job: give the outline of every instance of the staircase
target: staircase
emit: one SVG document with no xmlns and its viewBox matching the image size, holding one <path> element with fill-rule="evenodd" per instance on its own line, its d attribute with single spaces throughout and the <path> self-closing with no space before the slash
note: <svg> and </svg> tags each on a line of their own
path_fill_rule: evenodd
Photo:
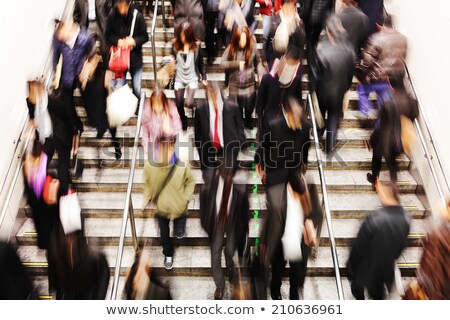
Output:
<svg viewBox="0 0 450 320">
<path fill-rule="evenodd" d="M 86 168 L 80 180 L 74 183 L 78 191 L 88 243 L 105 253 L 113 276 L 118 244 L 134 138 L 136 127 L 136 116 L 117 131 L 122 143 L 123 157 L 119 162 L 115 160 L 113 147 L 109 138 L 96 139 L 94 130 L 88 126 L 81 99 L 77 98 L 77 110 L 86 126 L 81 141 L 80 153 Z M 353 299 L 346 276 L 345 266 L 352 241 L 356 236 L 362 221 L 369 212 L 381 206 L 366 177 L 366 173 L 370 171 L 372 153 L 365 148 L 364 140 L 369 137 L 374 124 L 374 118 L 362 121 L 357 118 L 357 95 L 355 91 L 356 79 L 353 81 L 349 108 L 344 114 L 338 136 L 338 158 L 327 159 L 323 156 L 332 220 L 345 298 Z M 199 191 L 202 180 L 197 152 L 192 146 L 193 134 L 193 120 L 191 115 L 188 131 L 180 135 L 179 140 L 190 146 L 182 149 L 180 156 L 194 155 L 189 159 L 194 169 L 193 173 L 197 184 L 194 196 L 189 205 L 189 213 L 186 236 L 183 240 L 172 239 L 176 245 L 173 270 L 164 270 L 162 249 L 159 245 L 159 231 L 154 209 L 142 210 L 143 170 L 143 150 L 140 146 L 132 198 L 134 208 L 138 237 L 147 239 L 147 250 L 150 255 L 154 271 L 170 285 L 174 299 L 212 299 L 215 287 L 212 277 L 208 239 L 200 225 L 199 212 Z M 425 232 L 423 219 L 427 213 L 422 188 L 414 178 L 409 159 L 404 156 L 398 159 L 399 169 L 399 186 L 402 204 L 413 216 L 409 245 L 402 254 L 398 262 L 404 282 L 409 281 L 408 277 L 414 277 L 421 253 L 421 239 Z M 330 245 L 326 224 L 322 228 L 319 251 L 315 260 L 310 259 L 304 291 L 304 299 L 337 299 L 337 294 Z M 255 147 L 253 144 L 249 150 L 239 155 L 238 160 L 245 167 L 237 172 L 236 182 L 248 185 L 250 206 L 250 241 L 254 245 L 267 212 L 265 190 L 254 169 L 253 156 Z M 45 251 L 38 249 L 36 235 L 29 207 L 21 208 L 27 217 L 16 235 L 20 256 L 44 295 L 49 294 L 46 275 L 47 267 Z M 156 38 L 157 64 L 159 69 L 163 56 L 170 53 L 173 30 L 173 18 L 167 16 L 168 28 L 164 30 L 161 15 L 157 19 Z M 144 70 L 142 86 L 148 97 L 154 85 L 151 46 L 149 41 L 144 47 Z M 129 267 L 133 264 L 134 250 L 129 227 L 126 238 L 119 287 L 121 293 Z M 212 66 L 207 67 L 207 79 L 224 81 L 224 71 L 217 58 Z M 315 150 L 311 148 L 308 174 L 320 189 Z M 202 83 L 195 95 L 196 104 L 202 103 L 205 97 Z M 256 130 L 244 130 L 248 140 L 255 142 Z M 282 297 L 287 299 L 289 286 L 286 278 L 282 287 Z M 257 40 L 261 42 L 262 26 L 260 21 L 256 34 Z M 308 76 L 303 75 L 304 98 L 307 92 Z M 381 179 L 387 181 L 389 176 L 383 163 Z M 165 90 L 168 98 L 174 98 L 174 90 Z M 225 299 L 230 298 L 230 288 L 226 289 Z M 166 0 L 166 12 L 170 13 L 170 3 Z M 146 18 L 149 29 L 152 20 Z M 260 11 L 257 4 L 256 15 Z M 51 299 L 51 295 L 43 297 Z"/>
</svg>

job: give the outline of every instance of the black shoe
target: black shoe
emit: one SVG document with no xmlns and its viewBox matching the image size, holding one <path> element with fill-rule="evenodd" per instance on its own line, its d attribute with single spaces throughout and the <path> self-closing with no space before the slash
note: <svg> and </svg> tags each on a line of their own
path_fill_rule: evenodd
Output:
<svg viewBox="0 0 450 320">
<path fill-rule="evenodd" d="M 299 300 L 299 295 L 298 290 L 290 290 L 289 297 L 290 300 Z"/>
<path fill-rule="evenodd" d="M 121 159 L 122 155 L 121 146 L 120 148 L 120 143 L 114 143 L 115 155 L 116 160 L 117 160 Z"/>
<path fill-rule="evenodd" d="M 214 293 L 214 300 L 223 300 L 224 293 L 224 289 L 222 289 L 216 288 L 215 292 Z"/>
<path fill-rule="evenodd" d="M 271 296 L 272 300 L 282 300 L 281 294 L 280 291 L 271 291 Z"/>
<path fill-rule="evenodd" d="M 175 236 L 177 239 L 181 239 L 184 238 L 185 234 L 185 231 L 184 230 L 180 230 L 175 232 Z"/>
<path fill-rule="evenodd" d="M 370 173 L 367 173 L 367 181 L 372 184 L 373 190 L 375 190 L 375 186 L 377 179 L 375 176 Z"/>
</svg>

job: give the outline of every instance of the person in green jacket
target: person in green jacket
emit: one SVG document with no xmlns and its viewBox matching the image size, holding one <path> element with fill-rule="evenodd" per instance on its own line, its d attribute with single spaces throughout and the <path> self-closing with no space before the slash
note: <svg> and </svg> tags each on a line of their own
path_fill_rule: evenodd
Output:
<svg viewBox="0 0 450 320">
<path fill-rule="evenodd" d="M 144 196 L 144 203 L 147 204 L 151 201 L 155 202 L 156 210 L 156 214 L 160 229 L 161 242 L 165 258 L 164 263 L 165 268 L 169 270 L 173 268 L 173 256 L 174 250 L 170 238 L 170 230 L 169 226 L 170 220 L 174 220 L 175 236 L 179 239 L 184 238 L 187 215 L 187 208 L 195 187 L 195 182 L 191 172 L 191 168 L 189 162 L 182 162 L 178 160 L 175 151 L 175 137 L 162 137 L 157 145 L 154 155 L 145 163 L 144 172 L 145 179 Z"/>
</svg>

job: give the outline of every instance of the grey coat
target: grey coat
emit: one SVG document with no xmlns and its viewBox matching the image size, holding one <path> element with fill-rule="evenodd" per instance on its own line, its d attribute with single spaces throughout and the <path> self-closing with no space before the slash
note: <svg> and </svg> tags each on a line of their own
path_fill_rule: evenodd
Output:
<svg viewBox="0 0 450 320">
<path fill-rule="evenodd" d="M 175 32 L 180 25 L 186 21 L 190 22 L 193 25 L 195 37 L 199 40 L 204 41 L 205 37 L 205 33 L 204 16 L 203 8 L 201 0 L 177 0 L 175 4 L 174 13 L 174 24 Z"/>
</svg>

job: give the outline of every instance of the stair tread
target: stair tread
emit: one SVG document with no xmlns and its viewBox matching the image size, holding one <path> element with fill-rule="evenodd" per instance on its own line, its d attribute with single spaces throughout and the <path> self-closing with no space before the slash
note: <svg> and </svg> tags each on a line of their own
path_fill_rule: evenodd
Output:
<svg viewBox="0 0 450 320">
<path fill-rule="evenodd" d="M 107 219 L 99 218 L 88 218 L 84 219 L 85 233 L 86 237 L 103 238 L 118 238 L 120 234 L 122 219 L 120 217 Z M 347 239 L 351 239 L 355 238 L 362 222 L 362 219 L 332 219 L 333 230 L 335 238 Z M 159 237 L 159 230 L 157 218 L 136 218 L 136 229 L 138 234 L 143 237 L 155 238 Z M 186 239 L 197 238 L 206 239 L 208 234 L 202 229 L 200 222 L 200 218 L 188 218 L 186 226 Z M 35 227 L 31 218 L 27 218 L 17 234 L 18 237 L 34 237 Z M 263 219 L 260 218 L 256 219 L 250 219 L 249 228 L 249 238 L 258 238 L 263 225 Z M 412 219 L 410 233 L 413 235 L 425 233 L 426 227 L 426 222 L 422 219 Z M 328 239 L 328 232 L 325 223 L 322 229 L 321 236 Z M 127 237 L 131 237 L 131 230 L 129 226 L 127 229 Z M 108 228 L 105 228 L 105 220 L 108 224 Z"/>
<path fill-rule="evenodd" d="M 181 246 L 175 249 L 173 258 L 174 258 L 173 269 L 206 268 L 211 268 L 210 246 L 195 247 Z M 37 249 L 36 247 L 26 246 L 21 246 L 18 251 L 19 256 L 24 263 L 30 262 L 35 263 L 47 263 L 46 250 Z M 331 252 L 330 247 L 319 247 L 316 260 L 310 259 L 308 262 L 308 269 L 319 268 L 333 268 Z M 399 264 L 416 264 L 420 262 L 421 253 L 420 248 L 412 248 L 408 247 L 404 249 L 402 254 L 398 260 Z M 146 247 L 144 252 L 149 255 L 152 267 L 155 268 L 164 268 L 162 249 L 158 246 Z M 122 269 L 130 269 L 134 261 L 135 252 L 132 246 L 125 246 L 123 252 Z M 115 266 L 117 251 L 117 247 L 109 246 L 97 248 L 104 253 L 111 269 Z M 337 247 L 337 251 L 340 269 L 345 267 L 350 253 L 349 248 L 343 247 Z M 225 259 L 222 253 L 222 267 L 225 267 Z"/>
</svg>

